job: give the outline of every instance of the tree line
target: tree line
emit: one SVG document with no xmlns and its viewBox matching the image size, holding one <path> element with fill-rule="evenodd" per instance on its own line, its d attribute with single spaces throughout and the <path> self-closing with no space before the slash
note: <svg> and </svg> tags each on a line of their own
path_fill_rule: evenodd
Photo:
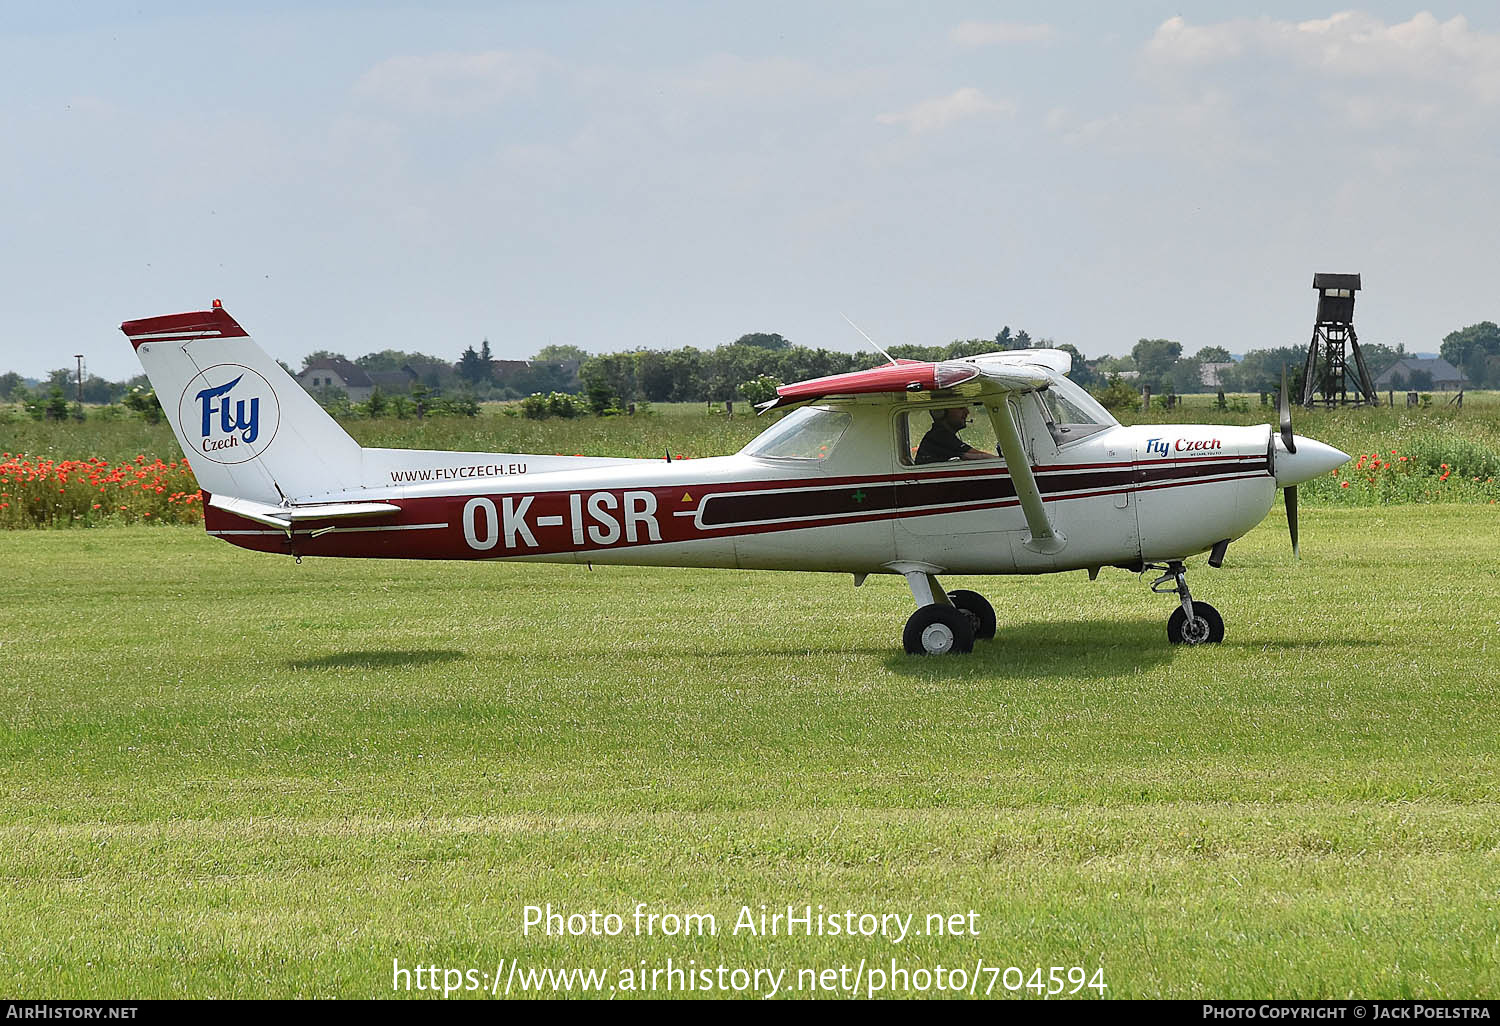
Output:
<svg viewBox="0 0 1500 1026">
<path fill-rule="evenodd" d="M 525 362 L 495 360 L 487 338 L 479 347 L 467 346 L 454 363 L 430 354 L 389 349 L 348 360 L 368 372 L 411 371 L 424 393 L 464 403 L 551 393 L 583 394 L 593 409 L 615 409 L 632 402 L 760 401 L 773 395 L 777 384 L 865 369 L 885 362 L 885 356 L 866 351 L 852 353 L 795 345 L 778 333 L 754 332 L 713 348 L 643 349 L 594 355 L 574 345 L 546 345 Z M 1063 349 L 1073 356 L 1071 378 L 1090 390 L 1151 388 L 1156 395 L 1213 392 L 1273 392 L 1279 387 L 1283 366 L 1296 375 L 1306 359 L 1307 344 L 1252 350 L 1236 360 L 1221 346 L 1206 346 L 1189 355 L 1180 341 L 1141 338 L 1125 355 L 1085 358 L 1076 348 L 1005 326 L 992 337 L 961 339 L 942 345 L 898 345 L 887 350 L 897 359 L 940 360 L 1035 347 Z M 1485 321 L 1448 333 L 1441 342 L 1440 355 L 1464 373 L 1473 388 L 1500 388 L 1500 325 Z M 75 369 L 63 366 L 33 386 L 13 372 L 0 375 L 0 399 L 16 403 L 36 419 L 59 418 L 82 412 L 74 408 L 80 391 Z M 153 400 L 144 374 L 116 383 L 88 373 L 81 384 L 82 403 L 144 409 Z M 1407 355 L 1405 344 L 1364 343 L 1361 347 L 1373 378 Z M 319 350 L 303 357 L 302 370 L 321 359 L 347 360 L 342 354 Z M 337 404 L 340 396 L 319 394 L 320 400 Z"/>
</svg>

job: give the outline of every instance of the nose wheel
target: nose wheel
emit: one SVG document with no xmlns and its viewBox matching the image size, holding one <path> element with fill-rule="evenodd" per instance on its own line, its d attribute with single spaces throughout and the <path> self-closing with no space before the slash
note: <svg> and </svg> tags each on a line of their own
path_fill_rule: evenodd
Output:
<svg viewBox="0 0 1500 1026">
<path fill-rule="evenodd" d="M 1208 603 L 1193 599 L 1188 589 L 1185 566 L 1181 561 L 1150 565 L 1146 568 L 1165 571 L 1152 585 L 1152 591 L 1159 594 L 1176 594 L 1181 603 L 1168 619 L 1167 629 L 1169 641 L 1174 644 L 1193 645 L 1222 643 L 1224 636 L 1224 622 L 1218 611 Z"/>
</svg>

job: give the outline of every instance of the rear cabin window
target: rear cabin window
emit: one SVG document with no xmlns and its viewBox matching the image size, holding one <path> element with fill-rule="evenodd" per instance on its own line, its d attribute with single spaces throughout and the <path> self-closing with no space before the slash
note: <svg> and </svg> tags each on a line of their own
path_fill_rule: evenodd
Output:
<svg viewBox="0 0 1500 1026">
<path fill-rule="evenodd" d="M 852 417 L 849 413 L 817 407 L 804 407 L 787 415 L 756 438 L 743 451 L 746 455 L 771 459 L 821 460 L 830 455 L 849 426 Z"/>
</svg>

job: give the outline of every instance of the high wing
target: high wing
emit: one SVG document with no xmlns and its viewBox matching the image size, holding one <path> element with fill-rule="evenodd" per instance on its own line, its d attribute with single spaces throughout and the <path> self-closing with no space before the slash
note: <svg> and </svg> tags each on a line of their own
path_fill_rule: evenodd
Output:
<svg viewBox="0 0 1500 1026">
<path fill-rule="evenodd" d="M 1024 350 L 989 354 L 956 360 L 930 362 L 902 360 L 874 369 L 835 375 L 779 386 L 776 398 L 757 407 L 761 412 L 826 399 L 947 390 L 956 395 L 971 396 L 1029 391 L 1048 387 L 1052 374 L 1065 375 L 1071 367 L 1071 355 L 1061 350 Z"/>
<path fill-rule="evenodd" d="M 1035 349 L 994 353 L 950 361 L 899 361 L 874 369 L 824 377 L 777 387 L 777 398 L 759 406 L 761 412 L 814 402 L 834 402 L 879 396 L 929 392 L 968 398 L 1005 395 L 1044 389 L 1071 369 L 1071 355 L 1064 351 L 1052 349 Z M 1047 554 L 1062 550 L 1067 541 L 1047 517 L 1043 500 L 1018 430 L 1010 416 L 996 417 L 997 439 L 1030 531 L 1027 547 Z"/>
</svg>

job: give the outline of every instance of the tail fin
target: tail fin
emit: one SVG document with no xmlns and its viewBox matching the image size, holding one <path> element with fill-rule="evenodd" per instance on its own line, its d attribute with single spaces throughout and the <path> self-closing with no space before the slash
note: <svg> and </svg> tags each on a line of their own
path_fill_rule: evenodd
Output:
<svg viewBox="0 0 1500 1026">
<path fill-rule="evenodd" d="M 202 488 L 211 493 L 272 504 L 356 488 L 362 483 L 362 449 L 277 362 L 271 359 L 215 300 L 210 310 L 127 321 L 120 326 L 131 341 L 180 444 Z"/>
</svg>

